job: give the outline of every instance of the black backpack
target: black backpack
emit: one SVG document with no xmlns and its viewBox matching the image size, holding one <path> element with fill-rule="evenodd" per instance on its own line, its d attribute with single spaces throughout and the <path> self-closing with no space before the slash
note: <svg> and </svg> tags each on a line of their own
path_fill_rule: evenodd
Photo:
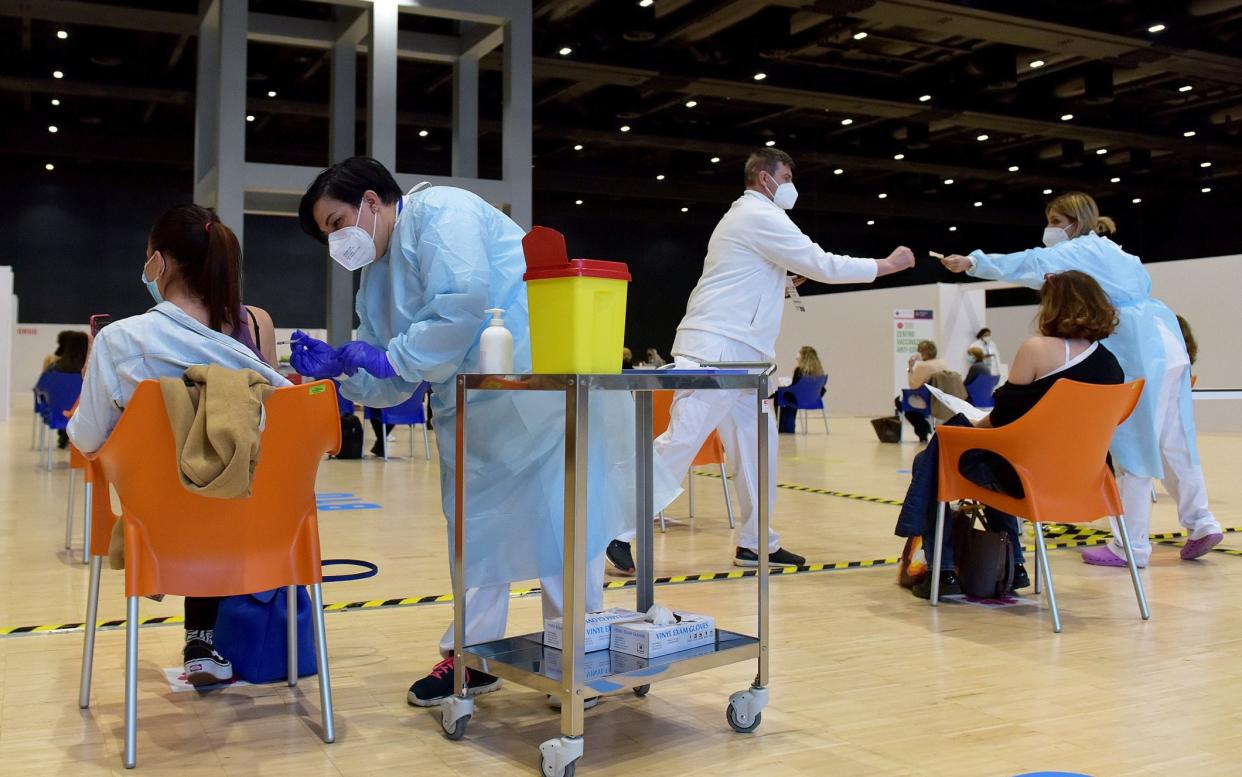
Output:
<svg viewBox="0 0 1242 777">
<path fill-rule="evenodd" d="M 962 503 L 952 516 L 951 533 L 958 576 L 963 593 L 973 597 L 988 599 L 1002 598 L 1009 595 L 1012 588 L 1015 569 L 1011 537 L 1002 531 L 976 529 L 974 525 L 978 517 L 987 527 L 987 519 L 982 505 Z"/>
<path fill-rule="evenodd" d="M 342 414 L 340 418 L 341 426 L 341 448 L 334 458 L 341 459 L 361 459 L 363 447 L 363 430 L 361 422 L 355 413 Z"/>
</svg>

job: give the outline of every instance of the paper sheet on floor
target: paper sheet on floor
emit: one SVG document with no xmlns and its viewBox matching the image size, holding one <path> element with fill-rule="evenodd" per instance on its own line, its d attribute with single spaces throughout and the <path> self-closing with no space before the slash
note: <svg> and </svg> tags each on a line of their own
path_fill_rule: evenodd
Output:
<svg viewBox="0 0 1242 777">
<path fill-rule="evenodd" d="M 952 413 L 960 413 L 973 423 L 989 415 L 991 411 L 977 408 L 965 400 L 948 394 L 929 384 L 924 384 L 931 394 L 949 409 Z"/>
<path fill-rule="evenodd" d="M 188 683 L 186 679 L 184 667 L 165 668 L 163 671 L 172 691 L 174 692 L 207 691 L 227 687 L 250 685 L 245 680 L 235 679 L 232 683 L 227 683 L 196 687 Z"/>
</svg>

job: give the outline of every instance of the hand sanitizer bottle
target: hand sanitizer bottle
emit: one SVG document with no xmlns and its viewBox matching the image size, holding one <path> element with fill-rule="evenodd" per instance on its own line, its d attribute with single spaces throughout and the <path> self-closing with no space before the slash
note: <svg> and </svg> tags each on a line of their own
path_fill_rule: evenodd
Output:
<svg viewBox="0 0 1242 777">
<path fill-rule="evenodd" d="M 494 308 L 486 310 L 493 315 L 489 325 L 482 333 L 480 341 L 480 372 L 486 374 L 510 374 L 513 369 L 513 337 L 502 320 L 503 309 Z"/>
</svg>

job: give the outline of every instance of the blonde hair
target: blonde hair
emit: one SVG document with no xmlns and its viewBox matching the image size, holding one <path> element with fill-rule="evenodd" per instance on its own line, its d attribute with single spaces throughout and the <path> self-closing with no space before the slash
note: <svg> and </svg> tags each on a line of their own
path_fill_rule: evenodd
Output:
<svg viewBox="0 0 1242 777">
<path fill-rule="evenodd" d="M 1076 224 L 1078 234 L 1071 237 L 1075 237 L 1092 232 L 1103 235 L 1116 233 L 1116 224 L 1111 218 L 1100 215 L 1098 206 L 1092 197 L 1086 193 L 1074 191 L 1060 194 L 1047 204 L 1046 213 L 1056 211 Z"/>
<path fill-rule="evenodd" d="M 968 354 L 977 362 L 982 362 L 985 357 L 985 353 L 982 348 L 975 346 L 968 347 Z"/>
<path fill-rule="evenodd" d="M 916 349 L 919 354 L 928 360 L 937 358 L 938 354 L 938 350 L 936 345 L 933 341 L 927 340 L 923 340 L 918 343 Z"/>
<path fill-rule="evenodd" d="M 803 346 L 801 350 L 798 366 L 804 376 L 817 377 L 825 374 L 820 360 L 815 349 L 810 346 Z"/>
</svg>

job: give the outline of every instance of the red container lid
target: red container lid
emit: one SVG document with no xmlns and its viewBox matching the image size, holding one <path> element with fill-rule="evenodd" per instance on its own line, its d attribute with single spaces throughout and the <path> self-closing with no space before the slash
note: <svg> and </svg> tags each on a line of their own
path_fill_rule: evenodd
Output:
<svg viewBox="0 0 1242 777">
<path fill-rule="evenodd" d="M 556 230 L 544 227 L 535 227 L 523 239 L 522 243 L 527 267 L 524 277 L 525 281 L 572 277 L 587 277 L 620 280 L 629 282 L 631 278 L 626 263 L 588 259 L 568 259 L 564 236 Z"/>
</svg>

